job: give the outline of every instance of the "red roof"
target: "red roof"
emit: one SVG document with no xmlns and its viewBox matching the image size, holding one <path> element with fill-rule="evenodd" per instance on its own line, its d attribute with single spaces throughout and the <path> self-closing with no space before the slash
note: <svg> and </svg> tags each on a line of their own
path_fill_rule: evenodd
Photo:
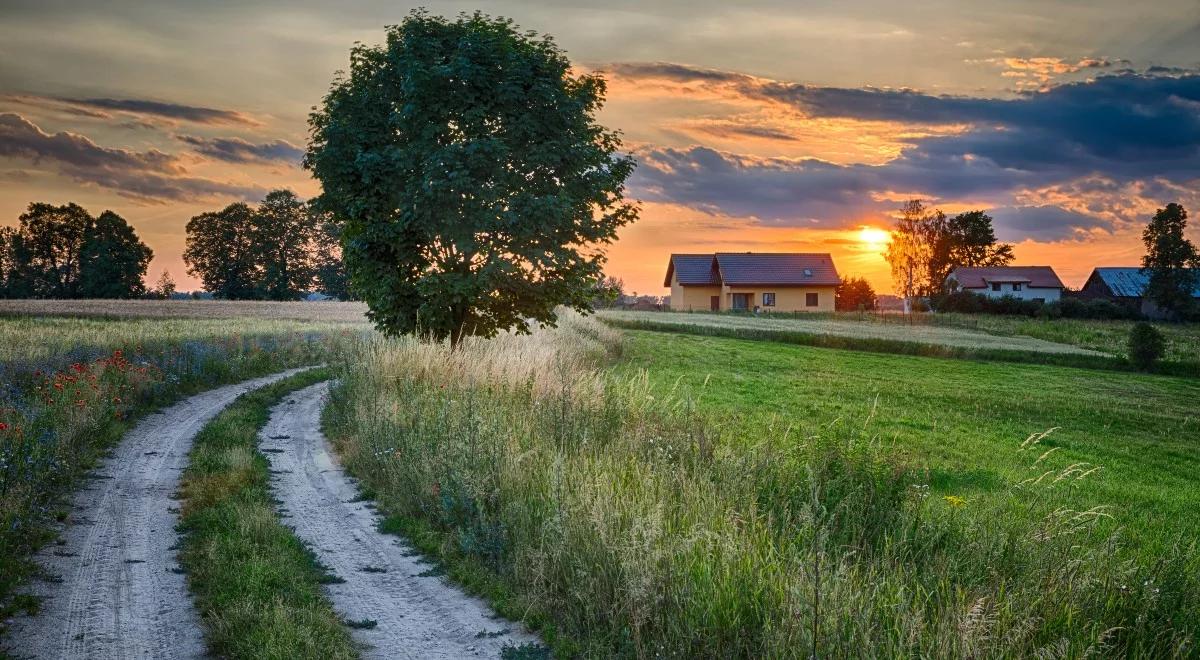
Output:
<svg viewBox="0 0 1200 660">
<path fill-rule="evenodd" d="M 950 275 L 963 289 L 980 289 L 985 288 L 992 282 L 1016 282 L 1027 283 L 1030 288 L 1064 288 L 1063 283 L 1050 266 L 1004 266 L 1002 267 L 958 267 Z"/>
</svg>

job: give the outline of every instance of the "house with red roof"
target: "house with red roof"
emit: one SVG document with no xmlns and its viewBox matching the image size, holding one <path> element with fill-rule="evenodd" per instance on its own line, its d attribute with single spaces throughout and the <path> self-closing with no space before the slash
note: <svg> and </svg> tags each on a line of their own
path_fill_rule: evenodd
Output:
<svg viewBox="0 0 1200 660">
<path fill-rule="evenodd" d="M 952 290 L 964 290 L 995 298 L 1010 297 L 1044 303 L 1055 302 L 1061 298 L 1064 285 L 1051 266 L 1001 266 L 999 267 L 956 267 L 947 278 L 947 286 Z"/>
<path fill-rule="evenodd" d="M 726 311 L 794 312 L 815 311 L 830 312 L 834 310 L 835 290 L 841 281 L 831 256 L 827 253 L 744 253 L 671 254 L 664 282 L 671 289 L 670 308 L 679 311 Z"/>
</svg>

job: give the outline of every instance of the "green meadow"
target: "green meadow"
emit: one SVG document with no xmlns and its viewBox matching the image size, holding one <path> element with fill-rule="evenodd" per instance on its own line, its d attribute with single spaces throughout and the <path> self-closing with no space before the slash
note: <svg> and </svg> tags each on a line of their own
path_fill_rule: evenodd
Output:
<svg viewBox="0 0 1200 660">
<path fill-rule="evenodd" d="M 1200 534 L 1200 422 L 1200 380 L 1041 365 L 997 363 L 866 353 L 716 337 L 625 331 L 629 341 L 624 359 L 615 369 L 628 373 L 644 370 L 655 388 L 671 390 L 727 435 L 749 445 L 784 432 L 798 440 L 827 433 L 833 427 L 859 427 L 889 451 L 929 470 L 931 487 L 941 495 L 961 496 L 969 502 L 1010 499 L 1013 484 L 1073 465 L 1098 469 L 1071 486 L 1084 501 L 1113 508 L 1113 524 L 1123 525 L 1133 540 L 1153 546 Z M 1033 449 L 1020 447 L 1030 436 L 1050 431 Z"/>
</svg>

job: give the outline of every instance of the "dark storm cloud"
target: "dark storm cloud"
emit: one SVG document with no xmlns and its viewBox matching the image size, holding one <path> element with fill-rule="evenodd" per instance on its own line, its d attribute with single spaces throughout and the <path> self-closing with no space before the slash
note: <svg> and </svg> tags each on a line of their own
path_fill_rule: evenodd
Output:
<svg viewBox="0 0 1200 660">
<path fill-rule="evenodd" d="M 146 116 L 158 117 L 178 121 L 184 121 L 201 124 L 227 124 L 253 126 L 261 126 L 260 122 L 240 112 L 228 110 L 141 99 L 89 98 L 64 98 L 58 100 L 77 107 L 106 111 L 115 111 Z"/>
<path fill-rule="evenodd" d="M 623 75 L 727 85 L 741 96 L 791 105 L 805 116 L 965 125 L 963 133 L 913 138 L 899 156 L 881 165 L 833 164 L 813 160 L 753 159 L 702 148 L 644 150 L 632 186 L 647 199 L 681 204 L 710 211 L 757 217 L 766 222 L 806 226 L 814 222 L 837 227 L 856 213 L 890 210 L 896 193 L 919 195 L 936 200 L 973 199 L 1011 200 L 1017 191 L 1067 186 L 1082 179 L 1117 188 L 1134 182 L 1145 187 L 1156 180 L 1179 186 L 1200 178 L 1200 74 L 1161 76 L 1140 73 L 1109 75 L 1004 99 L 944 97 L 907 90 L 840 89 L 773 82 L 736 74 L 654 64 L 618 67 Z M 1018 207 L 1006 205 L 996 211 L 1009 240 L 1027 237 L 1050 239 L 1067 237 L 1081 229 L 1108 228 L 1111 222 L 1055 207 Z"/>
<path fill-rule="evenodd" d="M 1028 238 L 1040 241 L 1052 241 L 1066 239 L 1092 229 L 1110 229 L 1110 224 L 1092 216 L 1050 205 L 1043 206 L 1001 207 L 992 209 L 988 212 L 993 216 L 998 239 L 1002 241 L 1018 241 Z"/>
<path fill-rule="evenodd" d="M 192 146 L 196 152 L 214 159 L 239 164 L 257 162 L 282 162 L 297 165 L 304 154 L 304 150 L 284 140 L 276 140 L 257 144 L 238 138 L 207 138 L 180 134 L 177 139 Z"/>
<path fill-rule="evenodd" d="M 140 152 L 102 147 L 83 135 L 68 132 L 46 133 L 36 125 L 16 113 L 0 113 L 0 156 L 51 165 L 61 174 L 77 182 L 108 188 L 122 195 L 147 201 L 186 200 L 219 196 L 253 199 L 261 196 L 262 191 L 256 188 L 227 183 L 188 175 L 174 156 L 155 150 Z"/>
</svg>

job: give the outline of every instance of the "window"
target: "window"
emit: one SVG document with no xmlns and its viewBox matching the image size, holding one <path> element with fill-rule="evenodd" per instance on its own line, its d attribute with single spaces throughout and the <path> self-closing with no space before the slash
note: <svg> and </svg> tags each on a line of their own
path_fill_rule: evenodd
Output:
<svg viewBox="0 0 1200 660">
<path fill-rule="evenodd" d="M 997 292 L 1001 291 L 1001 284 L 999 283 L 991 283 L 991 290 Z"/>
<path fill-rule="evenodd" d="M 817 307 L 819 304 L 819 293 L 806 293 L 806 307 Z"/>
<path fill-rule="evenodd" d="M 775 306 L 776 302 L 776 294 L 772 292 L 770 293 L 762 293 L 762 305 L 765 307 L 771 307 Z"/>
<path fill-rule="evenodd" d="M 734 293 L 732 296 L 732 309 L 743 311 L 748 310 L 750 303 L 751 294 L 745 293 Z"/>
<path fill-rule="evenodd" d="M 1021 291 L 1022 289 L 1022 284 L 1020 283 L 1013 283 L 1012 286 L 1012 290 L 1015 291 Z"/>
</svg>

